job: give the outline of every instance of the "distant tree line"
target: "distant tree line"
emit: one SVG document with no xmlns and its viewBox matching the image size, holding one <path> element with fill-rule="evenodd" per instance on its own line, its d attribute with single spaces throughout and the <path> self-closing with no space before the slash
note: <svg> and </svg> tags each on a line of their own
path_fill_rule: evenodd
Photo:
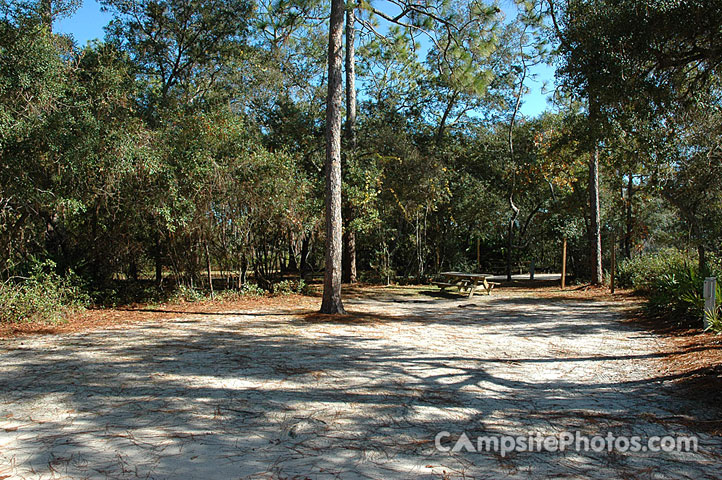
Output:
<svg viewBox="0 0 722 480">
<path fill-rule="evenodd" d="M 719 257 L 722 249 L 722 124 L 719 75 L 719 15 L 712 2 L 689 2 L 674 8 L 650 0 L 645 10 L 632 1 L 519 2 L 514 19 L 494 5 L 472 0 L 447 2 L 390 2 L 387 7 L 351 2 L 344 4 L 346 40 L 343 83 L 357 87 L 338 99 L 344 136 L 340 137 L 341 199 L 345 281 L 425 281 L 437 271 L 454 269 L 508 274 L 534 260 L 538 269 L 560 270 L 562 238 L 567 239 L 570 273 L 598 283 L 612 246 L 628 258 L 645 249 L 668 246 L 695 250 L 702 265 Z M 60 275 L 73 271 L 96 291 L 120 279 L 153 281 L 160 285 L 208 286 L 212 276 L 226 288 L 240 288 L 249 281 L 268 289 L 285 276 L 320 274 L 324 268 L 326 135 L 329 5 L 312 0 L 102 0 L 113 16 L 104 39 L 81 47 L 52 29 L 53 21 L 77 7 L 72 2 L 0 0 L 0 275 L 5 283 L 51 259 Z M 550 112 L 528 119 L 519 110 L 533 78 L 533 65 L 556 61 L 559 83 Z M 667 27 L 683 14 L 692 14 L 699 27 L 680 31 Z"/>
</svg>

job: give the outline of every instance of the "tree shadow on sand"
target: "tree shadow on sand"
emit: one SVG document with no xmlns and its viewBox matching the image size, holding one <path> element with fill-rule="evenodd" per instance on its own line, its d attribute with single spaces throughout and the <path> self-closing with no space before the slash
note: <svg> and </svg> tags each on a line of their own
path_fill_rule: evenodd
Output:
<svg viewBox="0 0 722 480">
<path fill-rule="evenodd" d="M 523 312 L 508 310 L 526 305 L 505 301 L 450 313 L 422 304 L 407 305 L 409 314 L 389 314 L 385 303 L 341 318 L 308 313 L 291 316 L 211 316 L 166 322 L 161 333 L 152 322 L 125 330 L 106 330 L 4 346 L 0 383 L 0 443 L 6 445 L 0 468 L 8 467 L 10 454 L 20 469 L 78 477 L 88 476 L 168 478 L 293 477 L 387 478 L 408 475 L 415 477 L 523 476 L 585 476 L 598 478 L 659 473 L 669 477 L 711 473 L 709 459 L 720 455 L 719 443 L 707 448 L 707 455 L 656 454 L 652 456 L 586 452 L 566 454 L 540 452 L 514 453 L 506 457 L 490 453 L 443 453 L 434 449 L 435 434 L 450 431 L 449 447 L 462 432 L 473 435 L 549 433 L 570 430 L 651 435 L 691 428 L 673 420 L 668 389 L 660 387 L 672 376 L 661 375 L 619 380 L 604 379 L 605 366 L 629 365 L 658 358 L 658 353 L 552 356 L 531 350 L 524 356 L 484 349 L 484 330 L 492 327 L 512 339 L 530 335 L 539 338 L 602 335 L 620 326 L 603 308 L 579 304 L 562 323 L 553 305 Z M 549 368 L 589 370 L 590 374 L 544 379 L 528 374 Z M 450 338 L 478 338 L 477 350 L 446 349 Z M 592 317 L 586 329 L 576 330 L 574 325 Z M 431 341 L 414 342 L 425 333 Z M 673 407 L 686 407 L 679 399 Z"/>
</svg>

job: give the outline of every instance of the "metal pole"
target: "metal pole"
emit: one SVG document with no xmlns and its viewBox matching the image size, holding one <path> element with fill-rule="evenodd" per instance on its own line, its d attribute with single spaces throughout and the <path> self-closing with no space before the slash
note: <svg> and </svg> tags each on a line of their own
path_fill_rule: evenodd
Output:
<svg viewBox="0 0 722 480">
<path fill-rule="evenodd" d="M 703 323 L 705 329 L 709 328 L 709 319 L 714 315 L 716 304 L 716 285 L 717 277 L 707 277 L 704 282 L 704 293 L 705 305 Z"/>
</svg>

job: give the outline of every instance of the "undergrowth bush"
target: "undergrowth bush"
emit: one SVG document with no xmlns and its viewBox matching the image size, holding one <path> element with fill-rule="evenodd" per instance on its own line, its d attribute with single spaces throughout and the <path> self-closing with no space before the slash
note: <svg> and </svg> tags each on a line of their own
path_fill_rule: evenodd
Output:
<svg viewBox="0 0 722 480">
<path fill-rule="evenodd" d="M 298 280 L 283 280 L 274 284 L 273 287 L 273 293 L 278 295 L 301 294 L 306 294 L 309 292 L 309 288 L 303 279 Z"/>
<path fill-rule="evenodd" d="M 205 292 L 199 289 L 193 288 L 184 284 L 179 284 L 170 296 L 168 300 L 171 302 L 195 302 L 203 300 L 206 298 Z"/>
<path fill-rule="evenodd" d="M 716 297 L 717 303 L 715 313 L 709 318 L 711 331 L 722 332 L 722 273 L 713 265 L 708 272 L 700 272 L 697 258 L 685 252 L 670 249 L 634 257 L 621 263 L 618 272 L 620 285 L 632 288 L 648 297 L 647 309 L 652 316 L 664 316 L 675 319 L 678 324 L 697 326 L 701 324 L 704 313 L 703 285 L 706 276 L 718 276 L 718 285 Z"/>
<path fill-rule="evenodd" d="M 254 283 L 246 282 L 242 286 L 239 293 L 244 296 L 262 296 L 268 292 L 258 285 Z"/>
<path fill-rule="evenodd" d="M 215 300 L 220 301 L 235 301 L 250 297 L 258 297 L 266 295 L 268 292 L 256 284 L 247 282 L 239 289 L 232 289 L 215 291 Z M 211 300 L 210 294 L 210 290 L 189 287 L 181 284 L 174 289 L 163 301 L 168 302 L 195 302 Z M 293 289 L 298 282 L 292 284 L 288 282 L 280 282 L 281 287 L 282 291 L 277 293 L 297 293 Z M 306 288 L 302 280 L 300 288 Z"/>
<path fill-rule="evenodd" d="M 712 313 L 706 315 L 706 319 L 709 325 L 709 330 L 719 333 L 722 333 L 722 277 L 718 276 L 718 280 L 716 286 L 716 307 Z"/>
<path fill-rule="evenodd" d="M 82 287 L 80 279 L 71 272 L 63 276 L 58 275 L 55 271 L 55 264 L 49 260 L 42 263 L 38 263 L 32 267 L 28 276 L 20 277 L 12 277 L 0 286 L 0 322 L 28 322 L 32 321 L 47 322 L 56 322 L 61 320 L 67 315 L 75 311 L 81 310 L 89 304 L 90 299 Z"/>
<path fill-rule="evenodd" d="M 664 249 L 656 252 L 646 253 L 623 261 L 618 265 L 617 276 L 617 280 L 620 287 L 631 288 L 639 292 L 647 293 L 652 289 L 652 284 L 660 277 L 672 270 L 682 270 L 686 269 L 688 265 L 692 265 L 696 263 L 696 258 L 690 254 L 676 249 Z"/>
<path fill-rule="evenodd" d="M 224 290 L 217 293 L 216 298 L 219 300 L 227 301 L 242 300 L 242 298 L 263 296 L 268 292 L 254 283 L 245 282 L 240 289 L 228 290 Z"/>
</svg>

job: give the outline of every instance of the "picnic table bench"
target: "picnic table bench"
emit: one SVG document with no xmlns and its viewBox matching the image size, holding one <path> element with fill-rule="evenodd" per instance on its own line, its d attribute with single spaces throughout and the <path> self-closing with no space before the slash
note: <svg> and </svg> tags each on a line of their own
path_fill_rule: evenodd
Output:
<svg viewBox="0 0 722 480">
<path fill-rule="evenodd" d="M 500 284 L 497 282 L 491 282 L 486 279 L 491 275 L 459 272 L 441 272 L 440 274 L 444 280 L 434 281 L 431 283 L 440 287 L 442 292 L 447 288 L 455 287 L 458 288 L 459 292 L 468 294 L 470 299 L 476 291 L 485 291 L 489 296 L 493 288 Z"/>
</svg>

